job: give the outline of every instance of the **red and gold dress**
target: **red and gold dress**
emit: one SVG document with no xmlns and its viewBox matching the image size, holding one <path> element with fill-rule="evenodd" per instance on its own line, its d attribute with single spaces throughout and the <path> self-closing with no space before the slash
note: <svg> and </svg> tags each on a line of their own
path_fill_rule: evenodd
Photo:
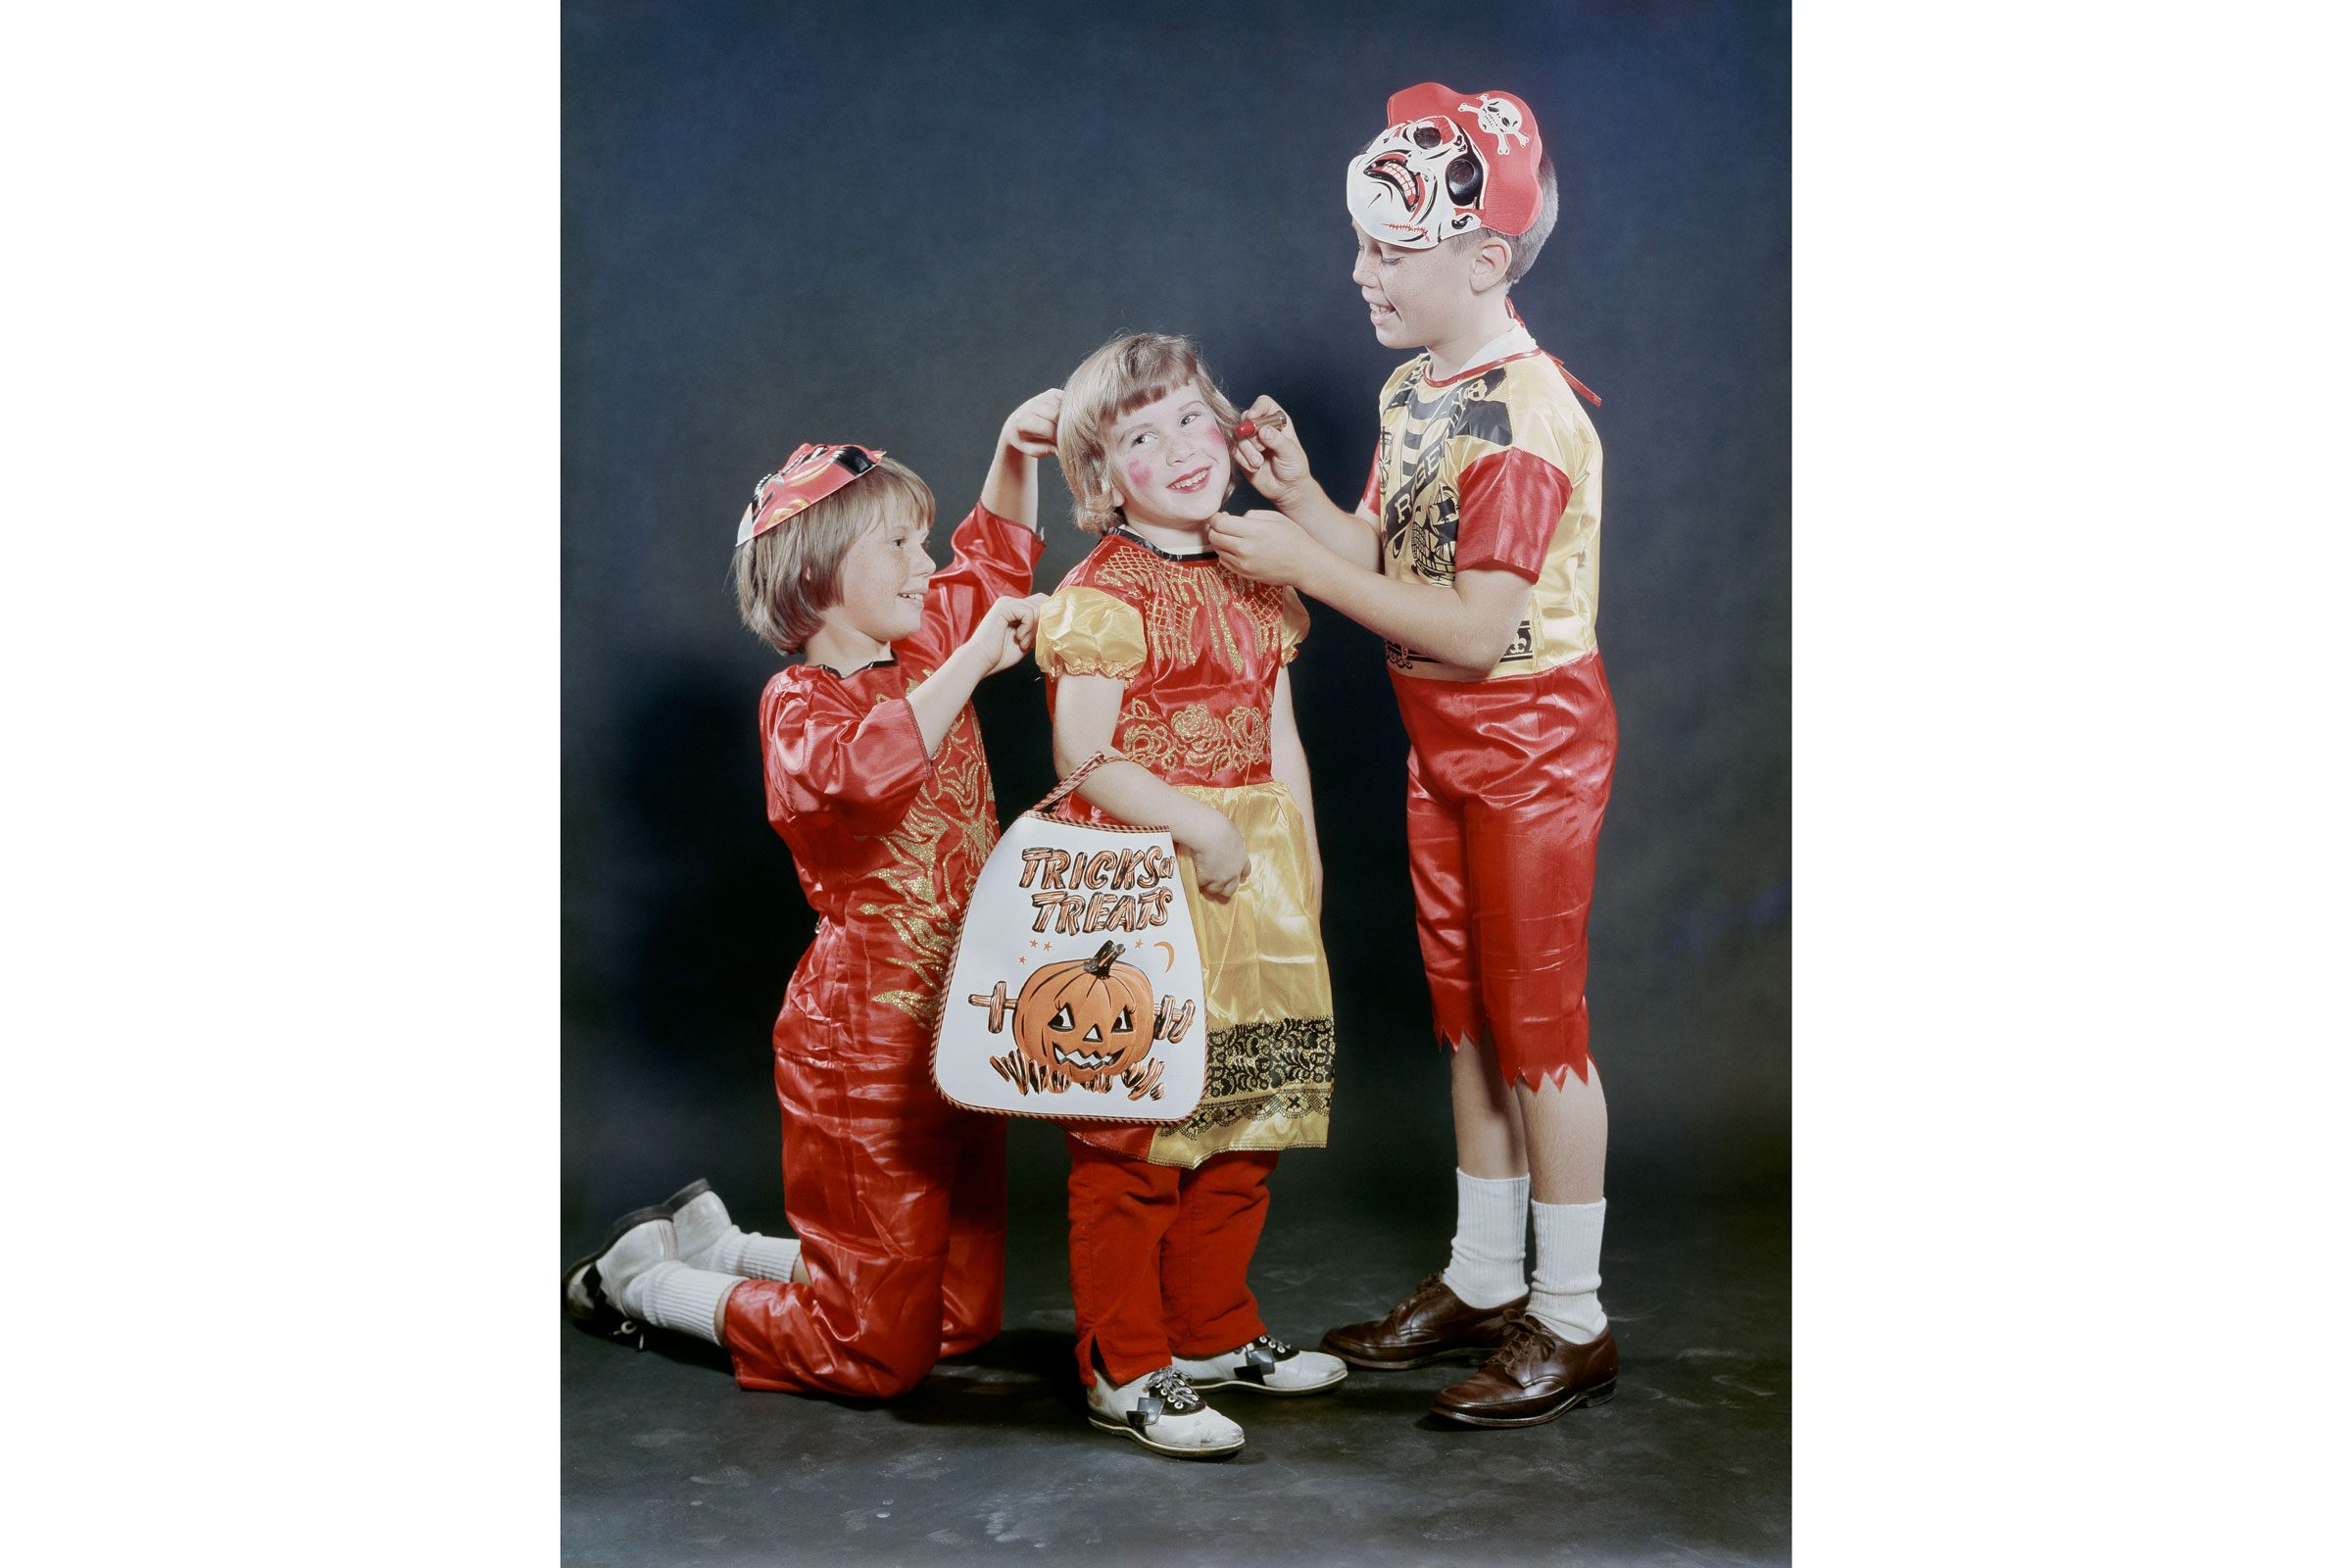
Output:
<svg viewBox="0 0 2352 1568">
<path fill-rule="evenodd" d="M 787 843 L 819 929 L 794 973 L 773 1032 L 776 1090 L 783 1117 L 785 1209 L 803 1243 L 808 1285 L 748 1280 L 728 1298 L 725 1331 L 738 1381 L 743 1387 L 877 1397 L 913 1386 L 938 1358 L 984 1345 L 1001 1327 L 1005 1199 L 1004 1119 L 965 1112 L 940 1100 L 928 1076 L 933 1026 L 961 910 L 997 836 L 991 780 L 972 709 L 958 712 L 935 757 L 927 755 L 906 696 L 969 636 L 996 598 L 1027 594 L 1042 542 L 1031 529 L 976 507 L 953 534 L 954 561 L 931 577 L 921 628 L 877 663 L 843 673 L 804 662 L 776 674 L 760 703 L 768 819 Z"/>
<path fill-rule="evenodd" d="M 1049 679 L 1050 705 L 1063 676 L 1100 674 L 1125 682 L 1112 747 L 1177 789 L 1225 812 L 1245 838 L 1250 875 L 1229 901 L 1201 897 L 1192 856 L 1179 857 L 1187 903 L 1199 937 L 1207 1001 L 1206 1086 L 1198 1111 L 1168 1128 L 1071 1126 L 1071 1261 L 1082 1379 L 1093 1381 L 1095 1349 L 1114 1381 L 1125 1382 L 1167 1364 L 1170 1355 L 1222 1354 L 1265 1332 L 1245 1275 L 1266 1213 L 1265 1179 L 1279 1151 L 1326 1142 L 1336 1052 L 1330 986 L 1301 807 L 1271 773 L 1272 708 L 1278 675 L 1297 655 L 1307 617 L 1295 593 L 1235 577 L 1209 553 L 1177 556 L 1116 529 L 1064 580 L 1042 613 L 1036 655 Z"/>
</svg>

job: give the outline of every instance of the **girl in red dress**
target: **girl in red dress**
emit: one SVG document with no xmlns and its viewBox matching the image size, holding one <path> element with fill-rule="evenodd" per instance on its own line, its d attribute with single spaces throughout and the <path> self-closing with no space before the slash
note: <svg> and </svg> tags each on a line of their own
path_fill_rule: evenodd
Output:
<svg viewBox="0 0 2352 1568">
<path fill-rule="evenodd" d="M 1145 333 L 1112 340 L 1079 367 L 1065 387 L 1057 448 L 1082 527 L 1103 539 L 1045 605 L 1036 655 L 1048 676 L 1057 769 L 1065 775 L 1100 751 L 1119 759 L 1094 770 L 1077 793 L 1100 817 L 1171 830 L 1201 953 L 1207 1003 L 1207 1085 L 1197 1112 L 1166 1128 L 1070 1123 L 1070 1265 L 1090 1420 L 1164 1453 L 1210 1458 L 1239 1450 L 1244 1434 L 1199 1396 L 1213 1388 L 1305 1395 L 1334 1387 L 1347 1371 L 1335 1356 L 1294 1348 L 1266 1332 L 1246 1275 L 1267 1212 L 1266 1181 L 1280 1150 L 1325 1143 L 1335 1059 L 1330 983 L 1318 927 L 1321 878 L 1307 768 L 1294 719 L 1287 669 L 1307 628 L 1297 595 L 1234 577 L 1205 546 L 1205 531 L 1231 489 L 1234 412 L 1186 339 Z"/>
</svg>

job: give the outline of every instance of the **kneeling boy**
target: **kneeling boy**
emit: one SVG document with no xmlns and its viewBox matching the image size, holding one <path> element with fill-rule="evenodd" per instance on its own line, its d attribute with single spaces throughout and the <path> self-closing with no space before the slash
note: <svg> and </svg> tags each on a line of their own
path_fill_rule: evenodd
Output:
<svg viewBox="0 0 2352 1568">
<path fill-rule="evenodd" d="M 724 1346 L 743 1388 L 883 1397 L 910 1390 L 939 1358 L 985 1345 L 1002 1325 L 1005 1122 L 949 1105 L 932 1087 L 927 1066 L 938 999 L 966 899 L 997 835 L 991 780 L 969 698 L 979 680 L 1020 662 L 1034 642 L 1038 601 L 1027 597 L 1037 558 L 1035 460 L 1053 452 L 1060 392 L 1042 393 L 1009 417 L 979 505 L 955 530 L 955 562 L 937 572 L 926 548 L 934 499 L 919 477 L 878 452 L 851 445 L 802 448 L 784 469 L 761 481 L 739 526 L 736 579 L 744 623 L 780 652 L 808 655 L 770 679 L 760 705 L 769 820 L 787 843 L 819 930 L 794 974 L 773 1033 L 775 1088 L 783 1111 L 785 1205 L 798 1241 L 743 1234 L 701 1183 L 619 1221 L 597 1252 L 565 1273 L 565 1312 L 608 1334 L 636 1334 L 639 1321 Z"/>
</svg>

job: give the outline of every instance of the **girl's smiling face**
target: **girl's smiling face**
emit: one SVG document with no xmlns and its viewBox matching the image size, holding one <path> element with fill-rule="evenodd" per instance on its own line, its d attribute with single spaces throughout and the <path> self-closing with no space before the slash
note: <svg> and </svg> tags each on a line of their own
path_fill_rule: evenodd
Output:
<svg viewBox="0 0 2352 1568">
<path fill-rule="evenodd" d="M 1219 512 L 1231 486 L 1231 459 L 1226 437 L 1199 383 L 1189 383 L 1116 420 L 1107 434 L 1104 451 L 1118 501 L 1130 521 L 1196 532 Z"/>
</svg>

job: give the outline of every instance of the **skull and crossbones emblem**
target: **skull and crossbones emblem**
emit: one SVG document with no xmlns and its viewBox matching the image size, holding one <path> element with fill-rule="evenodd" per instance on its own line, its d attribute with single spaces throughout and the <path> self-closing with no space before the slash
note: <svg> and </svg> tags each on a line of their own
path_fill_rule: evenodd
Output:
<svg viewBox="0 0 2352 1568">
<path fill-rule="evenodd" d="M 1516 136 L 1521 147 L 1528 145 L 1530 138 L 1521 127 L 1523 122 L 1521 114 L 1508 100 L 1491 94 L 1484 97 L 1475 105 L 1465 102 L 1458 105 L 1459 110 L 1475 112 L 1480 129 L 1496 139 L 1498 153 L 1507 156 L 1513 149 L 1509 138 Z"/>
</svg>

